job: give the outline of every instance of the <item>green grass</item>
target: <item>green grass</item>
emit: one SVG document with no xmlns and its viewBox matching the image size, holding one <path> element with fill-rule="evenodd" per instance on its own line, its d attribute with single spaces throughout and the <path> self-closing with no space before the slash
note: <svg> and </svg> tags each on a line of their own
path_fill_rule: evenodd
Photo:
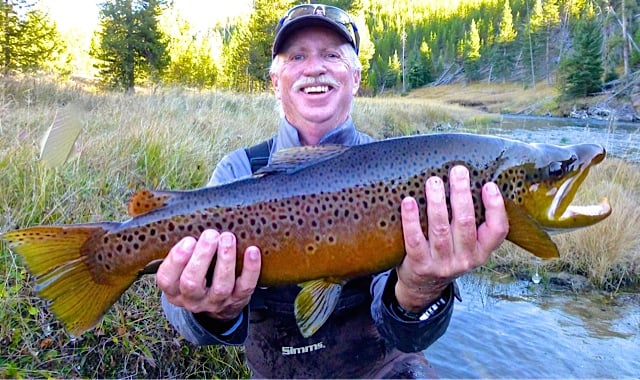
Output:
<svg viewBox="0 0 640 380">
<path fill-rule="evenodd" d="M 19 80 L 4 80 L 0 85 L 0 232 L 38 224 L 76 223 L 126 219 L 126 203 L 133 192 L 143 187 L 166 189 L 191 189 L 205 185 L 216 162 L 233 149 L 263 141 L 277 130 L 279 120 L 273 96 L 163 89 L 133 96 L 121 94 L 95 94 L 67 84 L 57 84 L 42 77 Z M 2 245 L 0 251 L 0 378 L 67 377 L 198 378 L 208 377 L 247 378 L 251 372 L 243 365 L 243 348 L 192 346 L 178 336 L 163 316 L 153 276 L 148 276 L 128 290 L 96 328 L 76 338 L 70 337 L 35 294 L 32 280 L 19 258 Z M 595 227 L 557 238 L 566 258 L 545 264 L 544 270 L 559 268 L 585 274 L 599 285 L 609 288 L 636 282 L 639 278 L 637 221 L 640 185 L 637 165 L 611 160 L 611 164 L 595 169 L 585 196 L 588 203 L 596 196 L 609 195 L 615 211 L 608 220 Z M 409 97 L 376 99 L 358 98 L 353 114 L 356 125 L 377 137 L 384 137 L 444 130 L 459 124 L 490 117 L 458 106 Z M 82 108 L 84 127 L 72 158 L 61 168 L 54 170 L 45 167 L 38 160 L 40 139 L 53 120 L 56 110 L 71 101 Z M 507 265 L 520 269 L 531 267 L 531 256 L 505 245 L 487 266 L 492 267 Z"/>
</svg>

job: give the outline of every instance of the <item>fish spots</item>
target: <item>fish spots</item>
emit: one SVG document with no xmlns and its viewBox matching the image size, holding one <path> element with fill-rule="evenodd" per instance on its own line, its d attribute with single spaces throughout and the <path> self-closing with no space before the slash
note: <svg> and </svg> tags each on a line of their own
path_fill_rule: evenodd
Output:
<svg viewBox="0 0 640 380">
<path fill-rule="evenodd" d="M 316 244 L 310 243 L 305 245 L 305 253 L 309 255 L 312 255 L 316 253 L 317 249 L 317 248 Z"/>
</svg>

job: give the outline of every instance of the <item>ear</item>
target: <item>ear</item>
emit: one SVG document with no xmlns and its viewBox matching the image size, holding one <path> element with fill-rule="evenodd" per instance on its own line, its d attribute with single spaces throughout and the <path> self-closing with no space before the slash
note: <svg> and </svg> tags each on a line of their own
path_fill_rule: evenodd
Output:
<svg viewBox="0 0 640 380">
<path fill-rule="evenodd" d="M 359 89 L 359 85 L 361 80 L 361 74 L 360 70 L 354 70 L 353 77 L 353 81 L 352 95 L 355 96 L 356 96 Z"/>
<path fill-rule="evenodd" d="M 281 90 L 279 86 L 279 79 L 277 74 L 273 72 L 268 73 L 270 76 L 276 99 L 281 99 Z"/>
</svg>

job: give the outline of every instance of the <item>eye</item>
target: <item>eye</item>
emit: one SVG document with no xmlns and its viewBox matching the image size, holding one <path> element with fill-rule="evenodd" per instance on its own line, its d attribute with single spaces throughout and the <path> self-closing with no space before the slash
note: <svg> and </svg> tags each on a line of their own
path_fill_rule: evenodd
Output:
<svg viewBox="0 0 640 380">
<path fill-rule="evenodd" d="M 329 52 L 325 54 L 326 59 L 333 62 L 338 61 L 341 59 L 341 55 L 337 53 L 333 52 Z"/>
<path fill-rule="evenodd" d="M 556 161 L 549 164 L 548 169 L 548 173 L 550 177 L 559 177 L 563 175 L 563 163 L 558 161 Z"/>
<path fill-rule="evenodd" d="M 578 160 L 577 156 L 573 155 L 568 159 L 563 161 L 557 161 L 550 163 L 548 169 L 548 173 L 550 177 L 558 177 L 562 176 L 571 171 L 574 170 L 574 163 Z"/>
</svg>

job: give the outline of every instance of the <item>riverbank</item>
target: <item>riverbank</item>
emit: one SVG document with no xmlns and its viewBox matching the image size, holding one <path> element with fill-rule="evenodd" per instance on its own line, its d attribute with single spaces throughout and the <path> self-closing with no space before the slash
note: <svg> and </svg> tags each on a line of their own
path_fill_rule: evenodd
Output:
<svg viewBox="0 0 640 380">
<path fill-rule="evenodd" d="M 570 100 L 560 100 L 560 93 L 556 87 L 541 83 L 534 87 L 523 88 L 519 85 L 511 83 L 498 84 L 474 83 L 466 85 L 461 83 L 416 89 L 407 94 L 406 98 L 421 99 L 444 106 L 449 105 L 456 105 L 475 110 L 478 118 L 496 117 L 502 114 L 513 114 L 523 116 L 546 116 L 577 119 L 594 119 L 606 121 L 616 120 L 622 122 L 640 123 L 640 81 L 636 80 L 637 84 L 626 89 L 626 93 L 618 93 L 623 89 L 617 88 L 609 88 L 603 93 L 593 97 Z"/>
</svg>

